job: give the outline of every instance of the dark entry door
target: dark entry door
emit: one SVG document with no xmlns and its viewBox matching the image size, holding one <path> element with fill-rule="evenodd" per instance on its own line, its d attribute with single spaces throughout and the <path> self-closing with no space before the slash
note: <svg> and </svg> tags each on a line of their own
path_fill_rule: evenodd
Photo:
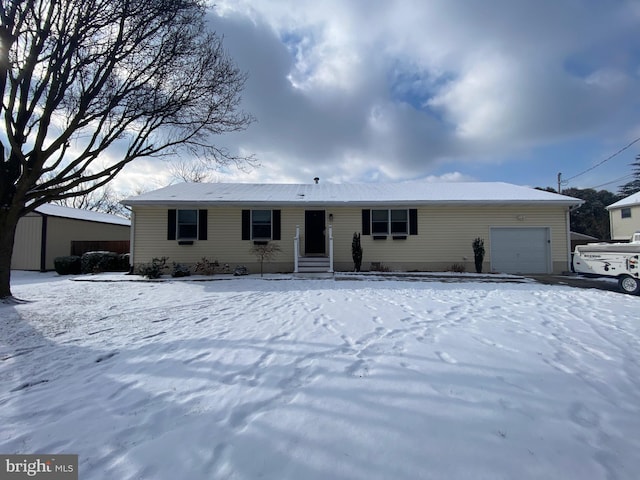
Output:
<svg viewBox="0 0 640 480">
<path fill-rule="evenodd" d="M 325 210 L 305 210 L 305 255 L 325 255 Z"/>
</svg>

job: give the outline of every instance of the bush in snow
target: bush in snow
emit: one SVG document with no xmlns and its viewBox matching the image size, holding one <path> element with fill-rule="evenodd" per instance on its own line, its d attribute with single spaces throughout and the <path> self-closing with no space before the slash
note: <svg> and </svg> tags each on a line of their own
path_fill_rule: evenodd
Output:
<svg viewBox="0 0 640 480">
<path fill-rule="evenodd" d="M 74 256 L 66 256 L 56 257 L 54 260 L 54 268 L 56 272 L 60 275 L 79 274 L 81 273 L 81 258 L 78 256 L 72 255 Z"/>
<path fill-rule="evenodd" d="M 246 266 L 237 265 L 234 270 L 233 275 L 236 276 L 248 275 L 248 270 Z"/>
<path fill-rule="evenodd" d="M 466 270 L 464 265 L 455 263 L 457 264 L 453 264 L 449 267 L 448 271 L 456 273 L 464 273 Z"/>
<path fill-rule="evenodd" d="M 215 274 L 217 269 L 219 268 L 219 264 L 217 260 L 211 261 L 204 256 L 200 261 L 196 263 L 194 270 L 197 273 L 204 275 L 211 275 Z"/>
<path fill-rule="evenodd" d="M 99 251 L 91 252 L 84 253 L 81 257 L 81 273 L 87 274 L 88 273 L 96 273 L 108 271 L 119 271 L 121 263 L 119 255 L 113 252 Z"/>
<path fill-rule="evenodd" d="M 167 267 L 166 263 L 169 257 L 162 257 L 160 258 L 153 258 L 151 262 L 147 264 L 141 265 L 138 269 L 138 273 L 143 276 L 150 279 L 156 279 L 161 277 Z"/>
<path fill-rule="evenodd" d="M 191 272 L 189 267 L 185 265 L 173 262 L 171 276 L 175 278 L 190 276 Z"/>
</svg>

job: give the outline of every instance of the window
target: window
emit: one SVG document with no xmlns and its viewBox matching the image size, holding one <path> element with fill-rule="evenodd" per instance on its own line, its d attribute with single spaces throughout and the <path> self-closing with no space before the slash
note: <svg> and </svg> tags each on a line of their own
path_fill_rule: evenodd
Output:
<svg viewBox="0 0 640 480">
<path fill-rule="evenodd" d="M 198 239 L 198 210 L 177 210 L 177 240 L 186 239 Z"/>
<path fill-rule="evenodd" d="M 389 228 L 388 224 L 389 218 L 389 210 L 372 210 L 371 215 L 371 230 L 373 235 L 388 234 L 389 232 Z"/>
<path fill-rule="evenodd" d="M 194 210 L 186 210 L 169 209 L 167 212 L 167 240 L 179 240 L 180 245 L 188 245 L 193 244 L 193 240 L 207 240 L 208 220 L 208 209 Z"/>
<path fill-rule="evenodd" d="M 405 235 L 409 233 L 408 228 L 408 210 L 391 210 L 391 234 L 400 234 Z"/>
<path fill-rule="evenodd" d="M 631 208 L 622 208 L 621 211 L 621 218 L 631 218 Z"/>
<path fill-rule="evenodd" d="M 272 219 L 271 210 L 251 210 L 251 239 L 265 239 L 270 240 L 272 237 Z"/>
<path fill-rule="evenodd" d="M 260 241 L 277 240 L 281 239 L 281 210 L 242 210 L 242 240 L 256 240 Z"/>
<path fill-rule="evenodd" d="M 408 210 L 371 210 L 371 233 L 374 235 L 386 235 L 390 234 L 395 235 L 407 235 L 409 232 L 408 222 L 409 224 L 409 215 Z"/>
</svg>

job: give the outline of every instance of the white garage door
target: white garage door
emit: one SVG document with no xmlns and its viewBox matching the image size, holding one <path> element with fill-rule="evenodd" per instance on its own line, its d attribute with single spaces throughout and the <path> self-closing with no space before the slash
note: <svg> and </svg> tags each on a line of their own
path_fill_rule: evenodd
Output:
<svg viewBox="0 0 640 480">
<path fill-rule="evenodd" d="M 497 228 L 491 228 L 491 265 L 492 271 L 519 274 L 550 273 L 550 235 L 549 228 Z"/>
</svg>

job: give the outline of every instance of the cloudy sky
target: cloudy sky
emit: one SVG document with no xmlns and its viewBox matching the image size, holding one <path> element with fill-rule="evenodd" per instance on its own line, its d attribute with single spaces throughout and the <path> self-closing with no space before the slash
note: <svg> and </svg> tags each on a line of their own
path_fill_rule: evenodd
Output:
<svg viewBox="0 0 640 480">
<path fill-rule="evenodd" d="M 243 96 L 243 108 L 257 119 L 246 131 L 215 139 L 235 152 L 255 155 L 262 166 L 247 172 L 230 169 L 214 176 L 217 181 L 309 183 L 315 175 L 328 182 L 380 182 L 410 180 L 454 180 L 501 181 L 533 186 L 556 186 L 558 171 L 567 180 L 566 187 L 617 189 L 631 172 L 630 164 L 640 152 L 640 141 L 602 165 L 596 165 L 640 137 L 640 2 L 620 0 L 350 0 L 234 0 L 218 0 L 210 15 L 211 27 L 224 37 L 224 44 L 240 69 L 250 75 Z M 143 176 L 158 175 L 158 166 L 142 161 L 128 168 L 120 182 L 131 186 Z"/>
</svg>

